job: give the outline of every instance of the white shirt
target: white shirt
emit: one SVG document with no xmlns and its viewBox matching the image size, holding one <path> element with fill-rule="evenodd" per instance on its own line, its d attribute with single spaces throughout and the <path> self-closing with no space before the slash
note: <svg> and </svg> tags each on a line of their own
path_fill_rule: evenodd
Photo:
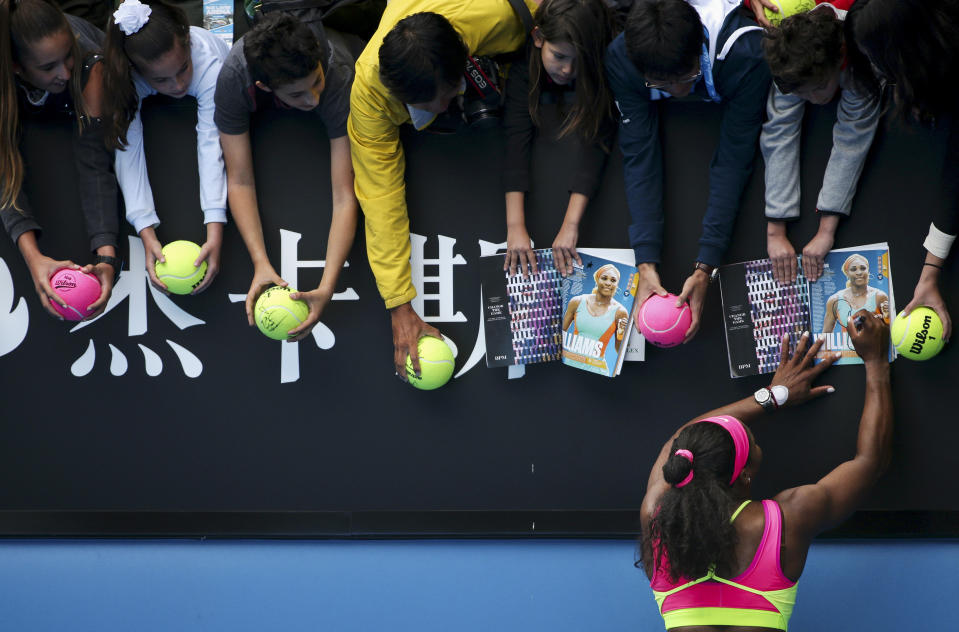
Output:
<svg viewBox="0 0 959 632">
<path fill-rule="evenodd" d="M 199 177 L 200 201 L 205 223 L 226 221 L 227 181 L 217 127 L 214 122 L 214 95 L 219 71 L 229 51 L 229 47 L 217 36 L 199 27 L 190 26 L 190 36 L 193 76 L 187 94 L 196 98 L 198 104 L 197 125 L 197 150 Z M 134 70 L 133 79 L 138 98 L 138 110 L 127 131 L 127 148 L 115 152 L 115 166 L 118 182 L 124 197 L 127 219 L 138 233 L 144 228 L 160 224 L 147 171 L 140 107 L 144 98 L 158 93 Z"/>
</svg>

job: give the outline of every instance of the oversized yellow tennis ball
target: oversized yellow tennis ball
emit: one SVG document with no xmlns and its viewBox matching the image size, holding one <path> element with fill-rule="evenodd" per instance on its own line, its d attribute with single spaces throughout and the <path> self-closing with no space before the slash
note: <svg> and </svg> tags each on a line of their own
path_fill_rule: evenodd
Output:
<svg viewBox="0 0 959 632">
<path fill-rule="evenodd" d="M 763 10 L 766 17 L 774 26 L 779 26 L 783 19 L 790 16 L 808 11 L 816 7 L 815 0 L 772 0 L 772 3 L 776 5 L 779 9 L 778 13 L 773 12 L 764 7 Z"/>
<path fill-rule="evenodd" d="M 167 244 L 161 249 L 166 263 L 157 261 L 155 267 L 156 275 L 166 286 L 171 293 L 181 295 L 190 294 L 204 279 L 208 266 L 206 260 L 202 261 L 198 268 L 193 265 L 200 251 L 200 246 L 193 242 L 184 240 L 179 240 Z"/>
<path fill-rule="evenodd" d="M 254 312 L 254 319 L 260 331 L 268 337 L 277 340 L 284 340 L 288 338 L 288 331 L 300 325 L 307 317 L 309 313 L 309 307 L 305 301 L 291 299 L 290 294 L 296 292 L 295 289 L 279 286 L 272 286 L 261 294 L 255 303 Z"/>
<path fill-rule="evenodd" d="M 418 351 L 421 374 L 420 378 L 415 375 L 410 355 L 406 360 L 406 372 L 409 383 L 420 390 L 432 390 L 440 387 L 448 382 L 454 372 L 454 359 L 452 350 L 444 340 L 430 336 L 424 336 L 418 339 Z"/>
<path fill-rule="evenodd" d="M 891 327 L 891 336 L 892 342 L 899 354 L 904 357 L 915 360 L 927 360 L 938 354 L 944 346 L 943 336 L 943 324 L 937 313 L 929 307 L 922 306 L 916 308 L 906 316 L 902 311 L 895 318 Z"/>
</svg>

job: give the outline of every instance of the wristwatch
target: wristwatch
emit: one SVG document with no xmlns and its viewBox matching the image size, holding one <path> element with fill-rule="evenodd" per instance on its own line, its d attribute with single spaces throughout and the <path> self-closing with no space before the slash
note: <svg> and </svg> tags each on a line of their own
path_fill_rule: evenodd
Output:
<svg viewBox="0 0 959 632">
<path fill-rule="evenodd" d="M 694 266 L 694 270 L 701 270 L 707 275 L 708 281 L 711 285 L 718 277 L 719 273 L 718 267 L 713 266 L 697 261 Z"/>
<path fill-rule="evenodd" d="M 105 263 L 113 267 L 115 273 L 114 280 L 114 284 L 119 278 L 122 264 L 120 259 L 116 257 L 105 255 L 101 255 L 97 254 L 95 258 L 95 264 Z"/>
<path fill-rule="evenodd" d="M 754 399 L 764 410 L 775 410 L 784 405 L 788 399 L 788 388 L 783 385 L 775 385 L 770 388 L 761 388 L 754 393 Z"/>
</svg>

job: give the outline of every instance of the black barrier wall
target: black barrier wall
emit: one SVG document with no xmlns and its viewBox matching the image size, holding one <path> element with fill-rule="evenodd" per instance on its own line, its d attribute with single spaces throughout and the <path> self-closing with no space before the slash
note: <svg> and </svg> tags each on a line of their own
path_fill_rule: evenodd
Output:
<svg viewBox="0 0 959 632">
<path fill-rule="evenodd" d="M 0 246 L 0 315 L 4 345 L 0 352 L 4 401 L 0 437 L 0 532 L 13 535 L 92 534 L 314 535 L 630 534 L 654 454 L 678 425 L 701 412 L 752 393 L 770 378 L 729 379 L 718 288 L 710 288 L 701 332 L 692 343 L 666 351 L 648 347 L 646 363 L 630 363 L 612 380 L 557 365 L 532 365 L 521 380 L 484 367 L 478 257 L 505 244 L 505 212 L 500 181 L 502 133 L 450 135 L 404 134 L 418 310 L 457 344 L 455 380 L 437 392 L 417 392 L 393 376 L 390 322 L 373 283 L 361 228 L 335 296 L 311 338 L 296 345 L 271 341 L 247 326 L 242 303 L 253 269 L 234 225 L 226 226 L 221 274 L 204 295 L 167 298 L 149 289 L 139 239 L 129 235 L 125 269 L 106 316 L 79 327 L 51 319 L 37 303 L 27 268 L 9 239 Z M 846 533 L 862 536 L 955 534 L 959 487 L 951 473 L 959 433 L 950 399 L 959 375 L 959 355 L 950 347 L 926 364 L 899 359 L 892 366 L 896 419 L 894 462 Z M 280 275 L 303 290 L 319 282 L 330 216 L 329 149 L 323 131 L 309 114 L 266 112 L 256 119 L 253 132 L 258 194 L 269 255 Z M 839 229 L 836 247 L 889 241 L 897 308 L 907 304 L 921 267 L 929 207 L 939 202 L 940 137 L 934 132 L 882 125 L 867 164 L 852 215 Z M 835 395 L 767 417 L 753 427 L 766 455 L 756 492 L 763 495 L 814 480 L 854 453 L 864 380 L 860 367 L 835 367 L 823 379 L 837 388 Z M 662 116 L 666 184 L 666 233 L 662 279 L 676 293 L 692 268 L 707 194 L 707 171 L 718 133 L 719 111 L 709 105 L 673 104 Z M 196 108 L 152 103 L 143 111 L 150 175 L 161 220 L 159 239 L 203 241 L 193 127 Z M 66 126 L 25 129 L 26 187 L 45 231 L 40 246 L 50 256 L 88 262 Z M 527 223 L 537 246 L 550 245 L 565 210 L 567 157 L 564 144 L 540 139 L 535 149 Z M 803 218 L 790 227 L 790 238 L 801 247 L 816 231 L 815 199 L 830 146 L 834 107 L 808 108 L 803 141 Z M 628 248 L 621 158 L 617 149 L 581 229 L 580 246 Z M 746 194 L 727 262 L 765 257 L 761 159 Z M 953 259 L 944 277 L 951 313 L 959 314 L 959 271 Z"/>
</svg>

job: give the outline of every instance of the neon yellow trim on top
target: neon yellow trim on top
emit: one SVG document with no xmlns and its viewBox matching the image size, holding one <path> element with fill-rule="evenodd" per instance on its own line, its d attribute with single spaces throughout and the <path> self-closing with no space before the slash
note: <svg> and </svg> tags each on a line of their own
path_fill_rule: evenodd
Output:
<svg viewBox="0 0 959 632">
<path fill-rule="evenodd" d="M 744 500 L 741 504 L 733 513 L 730 519 L 730 523 L 734 522 L 734 521 L 739 514 L 752 500 Z"/>
<path fill-rule="evenodd" d="M 666 629 L 670 629 L 685 626 L 744 626 L 768 628 L 778 630 L 787 630 L 787 623 L 778 612 L 736 608 L 703 607 L 671 611 L 663 615 Z"/>
</svg>

